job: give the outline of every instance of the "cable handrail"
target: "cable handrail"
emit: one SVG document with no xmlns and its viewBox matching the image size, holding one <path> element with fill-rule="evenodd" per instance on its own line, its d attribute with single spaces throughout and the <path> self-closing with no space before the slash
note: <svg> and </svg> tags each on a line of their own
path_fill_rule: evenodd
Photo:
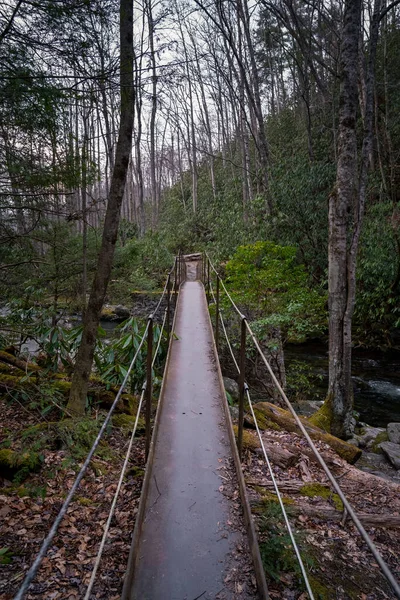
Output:
<svg viewBox="0 0 400 600">
<path fill-rule="evenodd" d="M 147 383 L 145 379 L 143 384 L 140 399 L 138 405 L 135 421 L 122 469 L 117 487 L 110 509 L 108 518 L 104 528 L 103 536 L 99 548 L 93 568 L 91 576 L 85 596 L 83 600 L 89 600 L 95 581 L 97 572 L 99 567 L 111 524 L 112 519 L 114 515 L 118 499 L 129 460 L 134 440 L 141 411 Z M 162 337 L 167 315 L 167 308 L 164 312 L 164 316 L 157 345 L 152 362 L 152 367 L 154 367 L 161 343 Z"/>
<path fill-rule="evenodd" d="M 169 292 L 169 286 L 171 274 L 175 271 L 175 285 L 177 285 L 178 270 L 177 266 L 180 256 L 175 258 L 172 268 L 168 274 L 167 281 L 164 287 L 163 293 L 155 309 L 148 319 L 147 324 L 138 346 L 120 387 L 102 425 L 72 486 L 65 500 L 58 513 L 48 534 L 44 539 L 37 555 L 33 563 L 28 571 L 22 584 L 13 600 L 22 600 L 36 575 L 42 563 L 74 496 L 88 468 L 92 458 L 111 419 L 113 413 L 120 399 L 125 388 L 134 365 L 138 357 L 147 335 L 152 326 L 153 319 L 159 308 L 166 292 Z M 165 310 L 167 316 L 168 309 Z M 143 395 L 147 387 L 146 385 Z"/>
<path fill-rule="evenodd" d="M 112 415 L 120 399 L 134 365 L 144 342 L 149 326 L 148 322 L 144 333 L 119 390 L 100 430 L 67 496 L 49 532 L 43 541 L 37 557 L 28 572 L 18 592 L 13 600 L 22 600 L 30 584 L 36 575 L 38 570 L 57 531 L 59 526 L 65 515 L 75 493 L 86 472 L 92 458 L 109 423 Z"/>
<path fill-rule="evenodd" d="M 242 319 L 249 334 L 270 375 L 272 380 L 306 440 L 343 504 L 348 514 L 354 523 L 360 535 L 366 543 L 386 578 L 392 587 L 398 599 L 400 599 L 400 586 L 386 562 L 384 560 L 371 538 L 363 526 L 339 485 L 308 433 L 285 393 L 273 371 L 245 315 L 242 314 L 228 292 L 220 276 L 206 253 L 206 256 L 210 266 L 219 279 L 220 283 L 226 291 L 233 307 Z M 254 414 L 250 401 L 249 401 L 252 413 Z M 211 288 L 211 282 L 207 282 Z M 225 327 L 222 328 L 226 331 Z"/>
<path fill-rule="evenodd" d="M 282 499 L 280 491 L 273 472 L 271 463 L 268 456 L 259 428 L 257 419 L 252 406 L 248 385 L 245 382 L 245 390 L 250 408 L 264 456 L 274 487 L 290 539 L 303 577 L 310 600 L 314 600 L 313 594 L 299 549 L 296 542 L 290 522 Z M 235 356 L 233 350 L 226 328 L 222 314 L 220 311 L 219 316 L 222 327 L 229 350 L 237 371 L 240 375 L 240 368 Z M 210 283 L 210 291 L 215 303 L 216 303 L 216 299 L 211 282 Z"/>
<path fill-rule="evenodd" d="M 167 276 L 166 283 L 165 283 L 163 291 L 154 311 L 152 313 L 153 318 L 157 313 L 166 294 L 168 290 L 168 287 L 170 283 L 170 279 L 176 267 L 178 257 L 175 256 L 175 259 L 172 267 L 168 273 Z M 176 270 L 175 273 L 176 275 Z"/>
<path fill-rule="evenodd" d="M 210 258 L 208 254 L 206 252 L 205 254 L 206 257 L 209 262 L 210 266 L 219 279 L 220 282 L 224 290 L 232 305 L 240 317 L 243 318 L 244 316 L 242 312 L 238 307 L 234 301 L 231 295 L 227 289 L 224 282 L 221 277 L 212 263 Z"/>
</svg>

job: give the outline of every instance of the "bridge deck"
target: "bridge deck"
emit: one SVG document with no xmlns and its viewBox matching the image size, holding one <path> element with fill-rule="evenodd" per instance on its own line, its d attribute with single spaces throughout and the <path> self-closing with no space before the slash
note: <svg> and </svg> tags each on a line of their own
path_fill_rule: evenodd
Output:
<svg viewBox="0 0 400 600">
<path fill-rule="evenodd" d="M 240 542 L 246 555 L 248 544 L 244 531 L 235 530 L 230 519 L 233 501 L 219 490 L 223 483 L 221 467 L 232 455 L 223 411 L 221 394 L 212 346 L 212 337 L 203 285 L 195 281 L 187 281 L 181 289 L 175 330 L 177 337 L 172 344 L 168 375 L 164 392 L 149 486 L 134 572 L 134 578 L 127 597 L 133 600 L 207 600 L 240 598 L 245 599 L 258 597 L 250 585 L 240 586 L 240 594 L 236 595 L 225 581 L 232 580 L 232 570 L 236 565 L 236 572 L 240 571 L 240 565 L 234 561 L 235 547 Z"/>
</svg>

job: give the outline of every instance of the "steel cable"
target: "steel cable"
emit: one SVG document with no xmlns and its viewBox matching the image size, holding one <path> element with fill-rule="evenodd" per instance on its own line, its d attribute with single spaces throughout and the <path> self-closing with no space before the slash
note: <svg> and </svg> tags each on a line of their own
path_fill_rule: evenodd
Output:
<svg viewBox="0 0 400 600">
<path fill-rule="evenodd" d="M 113 517 L 115 512 L 116 506 L 129 460 L 137 427 L 146 388 L 146 380 L 143 385 L 134 425 L 124 462 L 122 468 L 120 477 L 110 510 L 108 518 L 104 528 L 104 532 L 93 569 L 84 600 L 89 600 L 92 589 L 95 582 L 96 575 L 99 567 Z M 161 342 L 167 314 L 167 311 L 165 310 L 159 338 L 158 342 L 152 362 L 152 366 L 153 368 L 157 357 Z"/>
<path fill-rule="evenodd" d="M 319 452 L 287 397 L 273 371 L 261 347 L 246 318 L 240 311 L 227 292 L 235 311 L 245 320 L 246 327 L 255 346 L 268 370 L 273 382 L 278 390 L 288 409 L 293 416 L 298 426 L 332 485 L 339 496 L 348 514 L 353 521 L 361 536 L 367 544 L 377 562 L 385 576 L 391 585 L 398 599 L 400 599 L 400 586 L 396 579 L 363 526 L 357 516 L 323 458 Z M 218 273 L 207 255 L 207 257 L 213 270 L 220 279 L 220 283 L 225 287 Z"/>
<path fill-rule="evenodd" d="M 209 262 L 210 266 L 216 275 L 218 277 L 223 288 L 232 305 L 240 317 L 243 318 L 245 317 L 236 304 L 227 289 L 222 279 L 217 271 L 213 265 L 207 253 L 206 252 L 206 256 Z M 211 286 L 211 281 L 210 284 Z"/>
<path fill-rule="evenodd" d="M 274 487 L 286 525 L 295 553 L 306 587 L 310 600 L 315 600 L 308 578 L 300 552 L 296 542 L 290 522 L 288 518 L 287 514 L 272 468 L 260 431 L 255 413 L 252 406 L 249 390 L 247 383 L 245 383 L 245 389 L 250 408 L 264 456 Z M 230 342 L 221 312 L 219 315 L 225 338 L 238 373 L 240 373 L 240 368 L 234 355 L 232 346 Z M 212 284 L 210 281 L 210 290 L 214 300 L 216 302 L 215 295 L 212 288 Z"/>
<path fill-rule="evenodd" d="M 280 394 L 312 450 L 325 473 L 341 500 L 350 517 L 353 521 L 361 536 L 367 544 L 385 576 L 391 585 L 398 599 L 400 599 L 400 586 L 396 579 L 363 526 L 357 516 L 330 470 L 312 440 L 300 419 L 292 406 L 275 375 L 258 342 L 246 319 L 246 326 L 249 333 Z"/>
<path fill-rule="evenodd" d="M 161 296 L 156 306 L 156 307 L 152 313 L 152 317 L 156 315 L 161 305 L 163 299 L 167 291 L 168 286 L 171 275 L 173 272 L 177 261 L 177 257 L 176 256 L 172 267 L 168 273 L 167 279 Z"/>
<path fill-rule="evenodd" d="M 115 409 L 120 399 L 134 365 L 145 340 L 149 327 L 149 319 L 147 325 L 135 354 L 132 360 L 119 390 L 100 430 L 69 492 L 49 532 L 43 541 L 41 547 L 35 560 L 28 571 L 22 584 L 19 590 L 13 600 L 22 600 L 31 583 L 36 575 L 43 560 L 57 532 L 59 526 L 65 515 L 74 495 L 80 484 L 87 470 L 87 469 Z M 157 312 L 165 295 L 168 284 L 168 277 L 163 293 L 157 305 L 153 315 Z M 175 256 L 175 261 L 169 273 L 169 277 L 174 270 L 177 258 Z"/>
<path fill-rule="evenodd" d="M 145 339 L 149 326 L 149 321 L 136 352 L 131 362 L 124 379 L 111 407 L 99 432 L 88 454 L 86 459 L 73 484 L 48 534 L 44 540 L 37 556 L 34 562 L 28 572 L 23 583 L 14 600 L 22 600 L 30 584 L 37 572 L 57 531 L 60 524 L 65 515 L 71 501 L 82 479 L 85 474 L 90 462 L 116 407 L 128 380 L 129 376 L 138 356 Z"/>
</svg>

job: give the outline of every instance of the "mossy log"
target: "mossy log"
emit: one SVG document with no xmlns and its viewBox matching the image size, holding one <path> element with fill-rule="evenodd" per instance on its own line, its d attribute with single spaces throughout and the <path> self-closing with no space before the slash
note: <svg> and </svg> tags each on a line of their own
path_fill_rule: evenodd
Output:
<svg viewBox="0 0 400 600">
<path fill-rule="evenodd" d="M 37 387 L 40 382 L 39 372 L 30 377 L 23 375 L 0 373 L 0 391 L 18 390 L 31 391 L 33 393 L 37 392 Z M 89 381 L 88 395 L 92 400 L 104 408 L 108 408 L 112 405 L 119 388 L 111 387 L 106 390 L 106 384 L 101 382 L 98 378 L 94 378 Z M 137 398 L 131 394 L 126 393 L 122 395 L 115 412 L 131 414 L 135 414 L 137 407 Z M 45 382 L 53 385 L 55 390 L 62 393 L 68 397 L 71 386 L 71 381 L 56 376 L 52 377 L 47 373 L 45 376 Z"/>
<path fill-rule="evenodd" d="M 285 504 L 290 506 L 288 510 L 292 516 L 298 516 L 307 517 L 324 521 L 339 522 L 343 522 L 343 515 L 342 511 L 335 508 L 317 504 L 309 504 L 294 502 L 289 498 L 285 498 Z M 389 513 L 378 514 L 357 512 L 357 516 L 361 522 L 366 527 L 400 528 L 400 516 Z M 253 511 L 261 515 L 265 508 L 266 499 L 262 500 L 251 500 L 250 504 Z M 269 492 L 276 500 L 269 498 L 269 501 L 277 501 L 277 497 Z"/>
<path fill-rule="evenodd" d="M 261 402 L 253 405 L 253 407 L 260 429 L 281 429 L 302 435 L 299 427 L 290 412 L 268 402 Z M 299 417 L 309 435 L 314 440 L 318 440 L 327 444 L 342 458 L 350 464 L 354 464 L 360 457 L 363 452 L 358 448 L 334 436 L 311 424 L 308 419 L 304 417 Z M 246 420 L 250 425 L 254 425 L 252 422 L 252 417 L 247 416 Z"/>
<path fill-rule="evenodd" d="M 263 440 L 264 446 L 269 457 L 273 464 L 278 466 L 284 469 L 295 465 L 298 460 L 298 453 L 293 453 L 277 444 L 264 439 Z M 261 451 L 261 447 L 258 436 L 245 429 L 243 431 L 243 448 L 256 451 Z M 233 427 L 236 439 L 238 435 L 238 428 L 236 424 Z"/>
<path fill-rule="evenodd" d="M 41 367 L 35 363 L 28 361 L 26 361 L 11 354 L 3 350 L 0 350 L 0 362 L 10 365 L 19 369 L 25 373 L 35 371 L 40 371 Z"/>
</svg>

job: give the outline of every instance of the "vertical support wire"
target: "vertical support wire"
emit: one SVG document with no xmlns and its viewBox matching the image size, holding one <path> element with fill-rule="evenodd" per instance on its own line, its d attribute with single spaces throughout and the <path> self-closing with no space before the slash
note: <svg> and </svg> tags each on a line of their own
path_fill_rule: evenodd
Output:
<svg viewBox="0 0 400 600">
<path fill-rule="evenodd" d="M 171 301 L 170 303 L 171 297 L 170 274 L 168 274 L 167 285 L 167 303 L 166 324 L 167 343 L 167 347 L 169 346 L 170 336 L 170 308 Z"/>
</svg>

